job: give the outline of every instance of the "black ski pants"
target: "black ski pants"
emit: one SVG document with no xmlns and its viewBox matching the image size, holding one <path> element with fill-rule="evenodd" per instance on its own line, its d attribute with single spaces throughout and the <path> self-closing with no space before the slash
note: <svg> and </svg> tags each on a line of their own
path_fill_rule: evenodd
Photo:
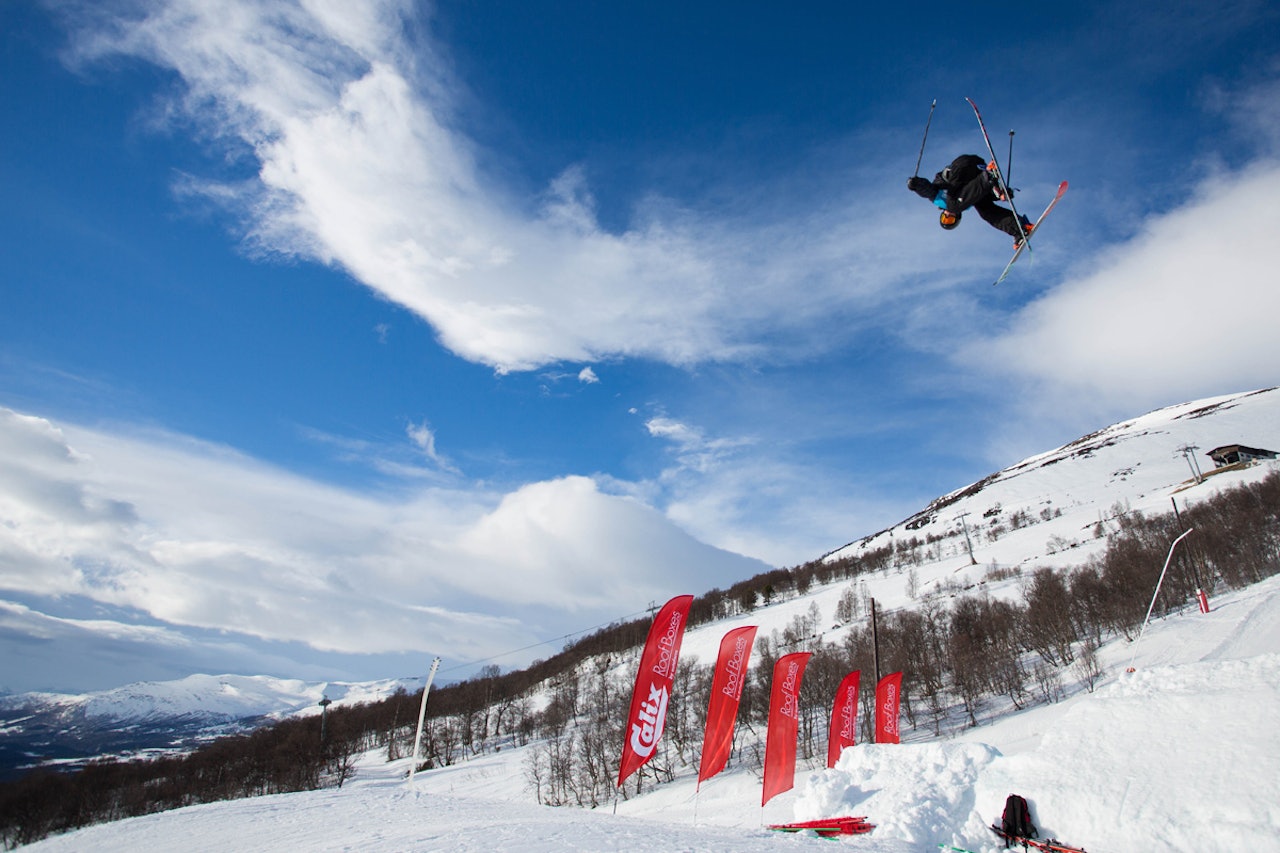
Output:
<svg viewBox="0 0 1280 853">
<path fill-rule="evenodd" d="M 955 196 L 961 210 L 971 207 L 990 225 L 1016 238 L 1021 236 L 1013 212 L 1009 209 L 996 204 L 994 189 L 991 177 L 984 169 L 979 171 L 972 179 L 965 184 Z"/>
</svg>

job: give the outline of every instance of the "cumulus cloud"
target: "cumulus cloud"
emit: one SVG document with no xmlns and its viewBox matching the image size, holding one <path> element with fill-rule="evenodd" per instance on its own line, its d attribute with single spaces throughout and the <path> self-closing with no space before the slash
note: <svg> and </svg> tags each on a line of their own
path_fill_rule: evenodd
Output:
<svg viewBox="0 0 1280 853">
<path fill-rule="evenodd" d="M 527 485 L 509 494 L 437 487 L 391 496 L 350 492 L 290 474 L 233 451 L 171 434 L 128 435 L 62 424 L 0 408 L 0 588 L 29 602 L 65 597 L 147 617 L 165 643 L 177 629 L 204 629 L 348 654 L 429 651 L 472 660 L 526 645 L 552 633 L 633 612 L 639 603 L 688 590 L 689 571 L 706 587 L 752 575 L 764 565 L 706 546 L 634 498 L 606 493 L 590 478 L 572 477 Z M 17 621 L 11 606 L 9 624 L 50 625 L 28 617 Z M 79 632 L 109 629 L 103 625 L 78 625 Z"/>
<path fill-rule="evenodd" d="M 82 64 L 118 56 L 137 57 L 176 74 L 182 93 L 164 114 L 229 149 L 235 180 L 189 179 L 183 188 L 221 200 L 242 216 L 248 244 L 261 251 L 308 258 L 343 268 L 380 295 L 416 312 L 434 326 L 443 345 L 465 358 L 504 370 L 521 370 L 561 361 L 592 361 L 608 355 L 641 356 L 678 364 L 751 357 L 770 344 L 810 349 L 830 344 L 831 334 L 805 334 L 811 324 L 857 302 L 868 316 L 906 281 L 882 262 L 895 243 L 882 233 L 889 208 L 909 203 L 897 192 L 871 216 L 853 195 L 803 219 L 771 223 L 745 214 L 732 223 L 654 197 L 637 204 L 632 223 L 618 234 L 601 227 L 582 171 L 570 163 L 539 199 L 515 198 L 485 174 L 483 153 L 460 131 L 450 68 L 427 36 L 409 37 L 414 7 L 409 3 L 257 2 L 253 0 L 156 0 L 152 2 L 68 5 L 66 19 L 76 34 L 71 59 Z M 865 173 L 847 182 L 866 194 L 888 178 L 864 163 Z"/>
<path fill-rule="evenodd" d="M 528 485 L 504 497 L 500 505 L 459 537 L 458 550 L 474 567 L 467 580 L 479 590 L 490 589 L 490 594 L 512 600 L 575 607 L 650 600 L 658 589 L 673 589 L 688 585 L 689 571 L 695 571 L 701 585 L 711 586 L 740 580 L 764 568 L 764 564 L 706 546 L 671 523 L 662 513 L 631 498 L 603 493 L 593 479 L 580 476 Z"/>
<path fill-rule="evenodd" d="M 1094 411 L 1132 411 L 1181 399 L 1274 384 L 1280 357 L 1280 338 L 1275 331 L 1275 317 L 1280 315 L 1280 290 L 1275 287 L 1275 271 L 1280 265 L 1280 245 L 1272 236 L 1271 217 L 1276 186 L 1280 186 L 1280 162 L 1261 161 L 1237 173 L 1217 172 L 1182 207 L 1151 218 L 1138 236 L 1097 258 L 1013 317 L 1006 329 L 973 345 L 962 357 L 968 364 L 1011 377 L 1043 399 L 1052 398 Z"/>
</svg>

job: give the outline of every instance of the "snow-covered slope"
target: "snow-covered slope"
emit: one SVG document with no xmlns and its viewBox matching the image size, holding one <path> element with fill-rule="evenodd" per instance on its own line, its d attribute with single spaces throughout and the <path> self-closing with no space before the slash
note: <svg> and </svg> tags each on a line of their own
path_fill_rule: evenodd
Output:
<svg viewBox="0 0 1280 853">
<path fill-rule="evenodd" d="M 1218 471 L 1207 454 L 1217 447 L 1238 444 L 1280 452 L 1280 388 L 1270 388 L 1170 406 L 1106 428 L 1051 451 L 1028 458 L 982 480 L 934 500 L 929 506 L 897 525 L 831 552 L 826 559 L 837 559 L 913 538 L 942 537 L 940 557 L 969 560 L 963 530 L 967 526 L 977 562 L 1025 563 L 1051 558 L 1058 566 L 1079 563 L 1103 543 L 1094 536 L 1095 527 L 1113 517 L 1116 504 L 1144 512 L 1169 513 L 1175 498 L 1181 503 L 1273 470 L 1275 463 Z M 989 537 L 994 529 L 1003 527 L 997 540 Z M 1196 471 L 1204 477 L 1196 483 Z"/>
<path fill-rule="evenodd" d="M 1105 534 L 1115 530 L 1115 509 L 1160 514 L 1212 497 L 1223 489 L 1262 478 L 1280 468 L 1278 460 L 1216 471 L 1205 453 L 1219 446 L 1238 444 L 1280 452 L 1280 387 L 1213 398 L 1168 407 L 1099 431 L 1053 451 L 1030 458 L 932 502 L 930 506 L 901 523 L 829 553 L 824 560 L 856 557 L 889 545 L 917 540 L 919 557 L 914 563 L 902 559 L 884 571 L 861 575 L 857 584 L 885 611 L 914 607 L 928 594 L 981 589 L 994 596 L 1019 597 L 1023 580 L 1015 571 L 1038 567 L 1073 568 L 1106 549 Z M 848 627 L 834 621 L 837 605 L 849 584 L 839 582 L 734 618 L 691 629 L 684 639 L 681 658 L 713 662 L 723 632 L 742 625 L 759 624 L 762 635 L 778 630 L 816 604 L 824 621 L 823 641 L 838 643 Z M 1197 446 L 1202 480 L 1198 483 L 1180 447 Z"/>
<path fill-rule="evenodd" d="M 986 853 L 1002 849 L 985 825 L 996 818 L 1008 792 L 1026 795 L 1041 831 L 1100 853 L 1158 850 L 1265 851 L 1280 849 L 1280 808 L 1275 807 L 1275 780 L 1280 778 L 1280 735 L 1275 709 L 1280 706 L 1280 576 L 1221 597 L 1207 616 L 1192 609 L 1153 623 L 1138 645 L 1116 640 L 1100 650 L 1107 672 L 1096 691 L 1012 715 L 954 738 L 887 746 L 861 745 L 846 751 L 836 769 L 797 774 L 797 788 L 760 807 L 760 780 L 751 772 L 731 768 L 696 790 L 690 775 L 608 810 L 551 809 L 530 804 L 523 778 L 524 749 L 512 749 L 406 779 L 407 761 L 384 763 L 376 753 L 367 756 L 355 780 L 342 789 L 213 804 L 93 827 L 30 846 L 32 853 L 150 849 L 199 851 L 362 850 L 429 851 L 627 851 L 649 849 L 701 851 L 833 850 L 833 842 L 768 832 L 765 823 L 843 814 L 867 815 L 878 827 L 872 834 L 838 842 L 868 853 L 926 853 L 946 844 Z"/>
</svg>

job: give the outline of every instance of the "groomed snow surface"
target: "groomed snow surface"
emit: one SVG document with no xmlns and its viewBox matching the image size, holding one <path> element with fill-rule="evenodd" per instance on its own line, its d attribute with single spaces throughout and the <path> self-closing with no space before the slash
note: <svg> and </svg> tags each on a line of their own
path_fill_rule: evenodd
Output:
<svg viewBox="0 0 1280 853">
<path fill-rule="evenodd" d="M 1147 851 L 1280 851 L 1280 576 L 1215 599 L 1207 616 L 1192 608 L 1151 624 L 1139 642 L 1112 641 L 1101 652 L 1107 671 L 1095 691 L 1008 715 L 949 740 L 925 740 L 891 746 L 861 745 L 847 750 L 834 770 L 798 771 L 796 788 L 760 808 L 761 780 L 749 771 L 733 767 L 696 789 L 691 775 L 620 804 L 593 810 L 535 806 L 524 782 L 524 750 L 514 749 L 418 775 L 409 787 L 406 761 L 387 763 L 369 754 L 345 788 L 205 805 L 93 827 L 31 845 L 33 853 L 60 851 L 366 851 L 726 851 L 833 850 L 835 844 L 880 853 L 935 851 L 940 843 L 987 853 L 1003 848 L 986 826 L 998 817 L 1009 792 L 1025 795 L 1042 836 L 1053 836 L 1096 853 Z M 878 827 L 868 835 L 831 840 L 771 832 L 764 824 L 842 815 L 864 815 Z"/>
</svg>

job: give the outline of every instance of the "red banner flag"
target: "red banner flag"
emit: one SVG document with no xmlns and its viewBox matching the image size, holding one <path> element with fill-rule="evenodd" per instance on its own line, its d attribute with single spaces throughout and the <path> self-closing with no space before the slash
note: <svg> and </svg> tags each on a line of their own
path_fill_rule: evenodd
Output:
<svg viewBox="0 0 1280 853">
<path fill-rule="evenodd" d="M 881 677 L 876 689 L 875 715 L 876 725 L 876 743 L 899 743 L 899 713 L 902 672 L 897 672 Z"/>
<path fill-rule="evenodd" d="M 837 690 L 830 721 L 827 767 L 834 767 L 843 749 L 855 745 L 860 671 L 855 670 L 844 677 Z"/>
<path fill-rule="evenodd" d="M 776 795 L 791 789 L 794 783 L 799 715 L 799 693 L 804 670 L 812 653 L 802 652 L 784 655 L 775 664 L 772 684 L 764 770 L 762 806 Z"/>
<path fill-rule="evenodd" d="M 625 737 L 617 786 L 621 787 L 626 778 L 646 763 L 653 755 L 662 734 L 669 699 L 689 610 L 694 597 L 690 594 L 673 598 L 659 612 L 650 629 L 633 690 L 633 694 L 625 731 Z"/>
<path fill-rule="evenodd" d="M 729 631 L 722 640 L 713 679 L 708 708 L 703 747 L 697 785 L 720 772 L 726 764 L 731 748 L 733 733 L 752 646 L 757 630 L 757 626 L 746 626 Z"/>
</svg>

